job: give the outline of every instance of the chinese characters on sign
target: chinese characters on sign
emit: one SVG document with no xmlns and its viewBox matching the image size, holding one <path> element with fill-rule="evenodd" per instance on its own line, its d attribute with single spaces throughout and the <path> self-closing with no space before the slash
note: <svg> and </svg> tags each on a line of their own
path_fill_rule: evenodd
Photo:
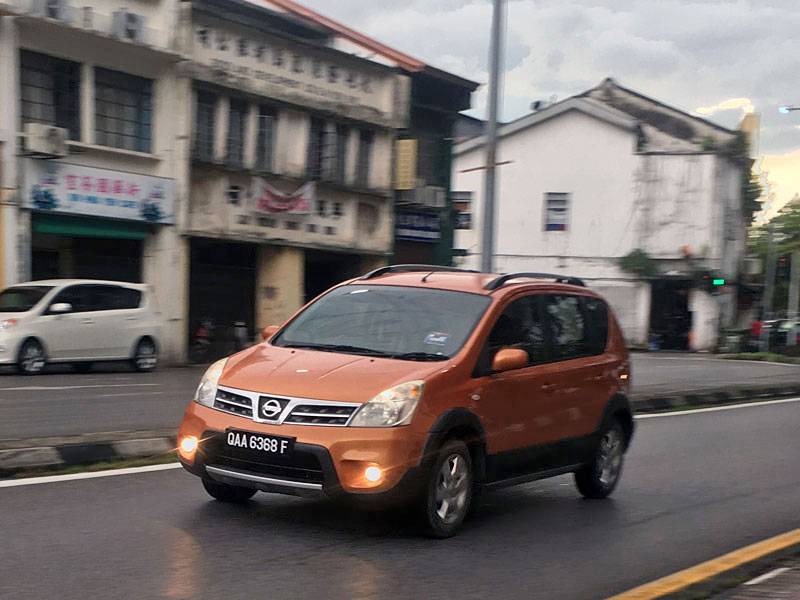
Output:
<svg viewBox="0 0 800 600">
<path fill-rule="evenodd" d="M 313 95 L 338 102 L 353 104 L 365 104 L 378 108 L 375 88 L 380 85 L 380 77 L 351 66 L 345 66 L 350 61 L 343 61 L 340 65 L 330 57 L 320 53 L 310 54 L 298 46 L 289 46 L 282 40 L 275 38 L 268 41 L 206 25 L 199 25 L 194 31 L 194 59 L 221 71 L 289 88 L 294 91 Z"/>
<path fill-rule="evenodd" d="M 24 206 L 35 210 L 116 218 L 167 224 L 174 224 L 174 182 L 170 179 L 85 167 L 58 162 L 28 160 L 26 166 L 24 196 Z"/>
</svg>

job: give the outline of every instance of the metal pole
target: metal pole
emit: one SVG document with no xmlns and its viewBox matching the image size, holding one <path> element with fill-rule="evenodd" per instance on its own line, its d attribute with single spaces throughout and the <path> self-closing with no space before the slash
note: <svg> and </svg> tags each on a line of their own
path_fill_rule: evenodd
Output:
<svg viewBox="0 0 800 600">
<path fill-rule="evenodd" d="M 772 314 L 772 310 L 774 286 L 775 274 L 776 267 L 775 260 L 775 250 L 773 233 L 774 229 L 773 222 L 768 223 L 768 248 L 764 294 L 763 299 L 763 309 L 764 313 L 762 321 L 770 320 Z M 769 339 L 767 328 L 763 325 L 761 335 L 760 344 L 762 353 L 769 350 Z"/>
<path fill-rule="evenodd" d="M 493 0 L 493 10 L 490 51 L 490 78 L 488 94 L 488 108 L 486 132 L 487 136 L 486 169 L 484 183 L 484 207 L 481 251 L 482 249 L 481 271 L 486 272 L 493 272 L 494 236 L 496 143 L 498 103 L 499 93 L 502 17 L 503 0 Z"/>
</svg>

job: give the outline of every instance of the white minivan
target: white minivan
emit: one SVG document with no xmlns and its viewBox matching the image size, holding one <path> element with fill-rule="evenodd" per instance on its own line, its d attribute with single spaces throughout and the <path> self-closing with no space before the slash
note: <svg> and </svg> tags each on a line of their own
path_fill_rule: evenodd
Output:
<svg viewBox="0 0 800 600">
<path fill-rule="evenodd" d="M 149 287 L 145 285 L 101 280 L 42 280 L 12 286 L 0 292 L 0 365 L 15 365 L 22 374 L 37 374 L 49 363 L 71 363 L 76 371 L 87 372 L 95 361 L 128 360 L 137 371 L 148 372 L 155 368 L 158 356 L 160 327 Z"/>
</svg>

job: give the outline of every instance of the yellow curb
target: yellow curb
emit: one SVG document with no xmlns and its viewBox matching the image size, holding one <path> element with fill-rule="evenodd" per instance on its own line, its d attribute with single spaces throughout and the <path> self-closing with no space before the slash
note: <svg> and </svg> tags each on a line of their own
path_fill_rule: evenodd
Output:
<svg viewBox="0 0 800 600">
<path fill-rule="evenodd" d="M 699 583 L 742 565 L 759 559 L 765 556 L 796 544 L 800 544 L 800 528 L 783 534 L 742 548 L 706 562 L 643 585 L 612 597 L 606 600 L 652 600 L 681 590 L 692 585 Z"/>
</svg>

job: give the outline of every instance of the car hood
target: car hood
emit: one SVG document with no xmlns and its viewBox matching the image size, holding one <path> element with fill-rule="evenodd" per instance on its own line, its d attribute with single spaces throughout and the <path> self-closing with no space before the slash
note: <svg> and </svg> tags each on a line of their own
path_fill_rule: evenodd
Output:
<svg viewBox="0 0 800 600">
<path fill-rule="evenodd" d="M 409 361 L 312 350 L 283 348 L 263 343 L 230 357 L 219 381 L 219 385 L 255 392 L 285 396 L 349 402 L 366 402 L 385 389 L 408 381 L 422 380 L 446 368 L 450 361 L 432 362 Z"/>
</svg>

